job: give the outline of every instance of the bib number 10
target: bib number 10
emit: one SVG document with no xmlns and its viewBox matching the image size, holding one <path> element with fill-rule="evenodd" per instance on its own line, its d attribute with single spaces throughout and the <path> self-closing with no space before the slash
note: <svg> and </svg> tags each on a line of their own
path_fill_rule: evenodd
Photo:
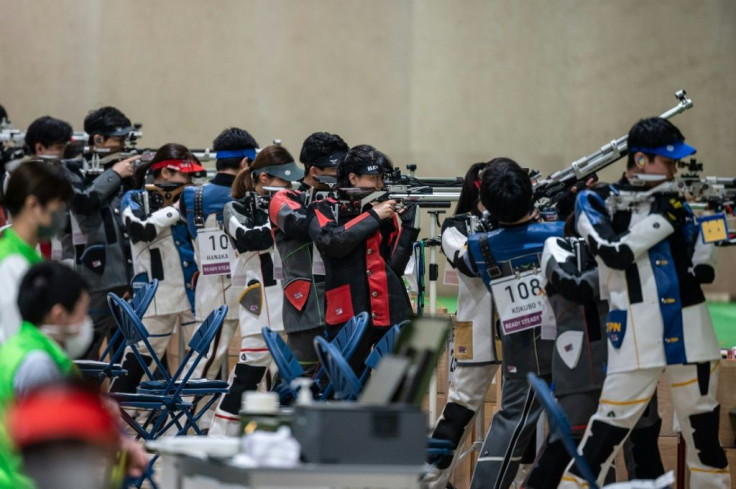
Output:
<svg viewBox="0 0 736 489">
<path fill-rule="evenodd" d="M 217 250 L 219 244 L 219 249 L 223 250 L 227 250 L 229 246 L 229 238 L 224 234 L 220 233 L 219 238 L 215 234 L 211 234 L 207 237 L 210 242 L 212 250 Z"/>
<path fill-rule="evenodd" d="M 204 229 L 199 231 L 197 237 L 200 271 L 202 275 L 222 275 L 231 273 L 231 263 L 235 259 L 233 250 L 228 237 L 223 231 L 216 229 Z"/>
</svg>

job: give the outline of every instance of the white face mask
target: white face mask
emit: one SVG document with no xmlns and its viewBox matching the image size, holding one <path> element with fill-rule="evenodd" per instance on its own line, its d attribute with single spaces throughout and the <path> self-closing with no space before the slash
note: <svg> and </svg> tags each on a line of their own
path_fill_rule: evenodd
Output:
<svg viewBox="0 0 736 489">
<path fill-rule="evenodd" d="M 93 339 L 93 320 L 87 315 L 82 323 L 64 326 L 54 325 L 42 325 L 41 330 L 64 344 L 64 349 L 71 359 L 76 359 L 82 356 L 88 349 Z"/>
</svg>

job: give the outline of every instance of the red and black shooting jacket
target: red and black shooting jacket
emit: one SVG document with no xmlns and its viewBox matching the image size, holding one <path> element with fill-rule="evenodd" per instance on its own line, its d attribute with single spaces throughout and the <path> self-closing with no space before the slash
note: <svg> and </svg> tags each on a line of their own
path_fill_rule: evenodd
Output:
<svg viewBox="0 0 736 489">
<path fill-rule="evenodd" d="M 309 231 L 310 237 L 319 250 L 324 260 L 326 274 L 325 283 L 325 320 L 328 325 L 340 325 L 356 314 L 365 311 L 369 313 L 374 327 L 389 327 L 410 317 L 412 311 L 409 297 L 401 277 L 411 256 L 413 243 L 418 238 L 419 230 L 404 226 L 400 228 L 397 216 L 381 221 L 373 209 L 355 212 L 351 205 L 329 198 L 313 203 L 309 210 Z"/>
</svg>

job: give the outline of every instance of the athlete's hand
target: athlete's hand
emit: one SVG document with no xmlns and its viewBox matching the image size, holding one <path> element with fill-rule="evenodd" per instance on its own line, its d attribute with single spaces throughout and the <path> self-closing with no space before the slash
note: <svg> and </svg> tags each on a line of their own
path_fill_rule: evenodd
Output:
<svg viewBox="0 0 736 489">
<path fill-rule="evenodd" d="M 372 204 L 374 212 L 377 214 L 380 220 L 390 219 L 395 213 L 396 200 L 387 200 L 385 201 Z"/>
<path fill-rule="evenodd" d="M 112 166 L 112 170 L 116 172 L 122 179 L 127 178 L 133 176 L 135 172 L 135 161 L 141 158 L 138 156 L 133 156 L 117 163 Z"/>
</svg>

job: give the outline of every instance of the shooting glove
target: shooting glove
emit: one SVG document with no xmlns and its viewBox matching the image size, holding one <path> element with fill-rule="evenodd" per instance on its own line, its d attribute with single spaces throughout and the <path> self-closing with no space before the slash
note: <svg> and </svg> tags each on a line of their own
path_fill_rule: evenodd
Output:
<svg viewBox="0 0 736 489">
<path fill-rule="evenodd" d="M 246 195 L 242 200 L 233 201 L 232 206 L 238 220 L 240 222 L 245 226 L 251 228 L 259 226 L 262 226 L 268 222 L 268 215 L 266 210 L 258 207 L 257 198 L 253 193 Z"/>
<path fill-rule="evenodd" d="M 262 227 L 254 229 L 248 230 L 239 227 L 236 231 L 235 244 L 236 249 L 241 253 L 251 251 L 262 251 L 270 248 L 273 244 L 272 236 L 268 227 Z"/>
<path fill-rule="evenodd" d="M 414 203 L 409 202 L 404 204 L 404 208 L 400 215 L 402 227 L 417 228 L 418 224 L 416 223 L 417 211 L 418 206 Z"/>
<path fill-rule="evenodd" d="M 684 201 L 679 196 L 671 194 L 660 194 L 655 196 L 654 200 L 651 206 L 651 213 L 656 213 L 661 215 L 666 218 L 675 229 L 679 229 L 685 224 L 688 214 Z"/>
</svg>

